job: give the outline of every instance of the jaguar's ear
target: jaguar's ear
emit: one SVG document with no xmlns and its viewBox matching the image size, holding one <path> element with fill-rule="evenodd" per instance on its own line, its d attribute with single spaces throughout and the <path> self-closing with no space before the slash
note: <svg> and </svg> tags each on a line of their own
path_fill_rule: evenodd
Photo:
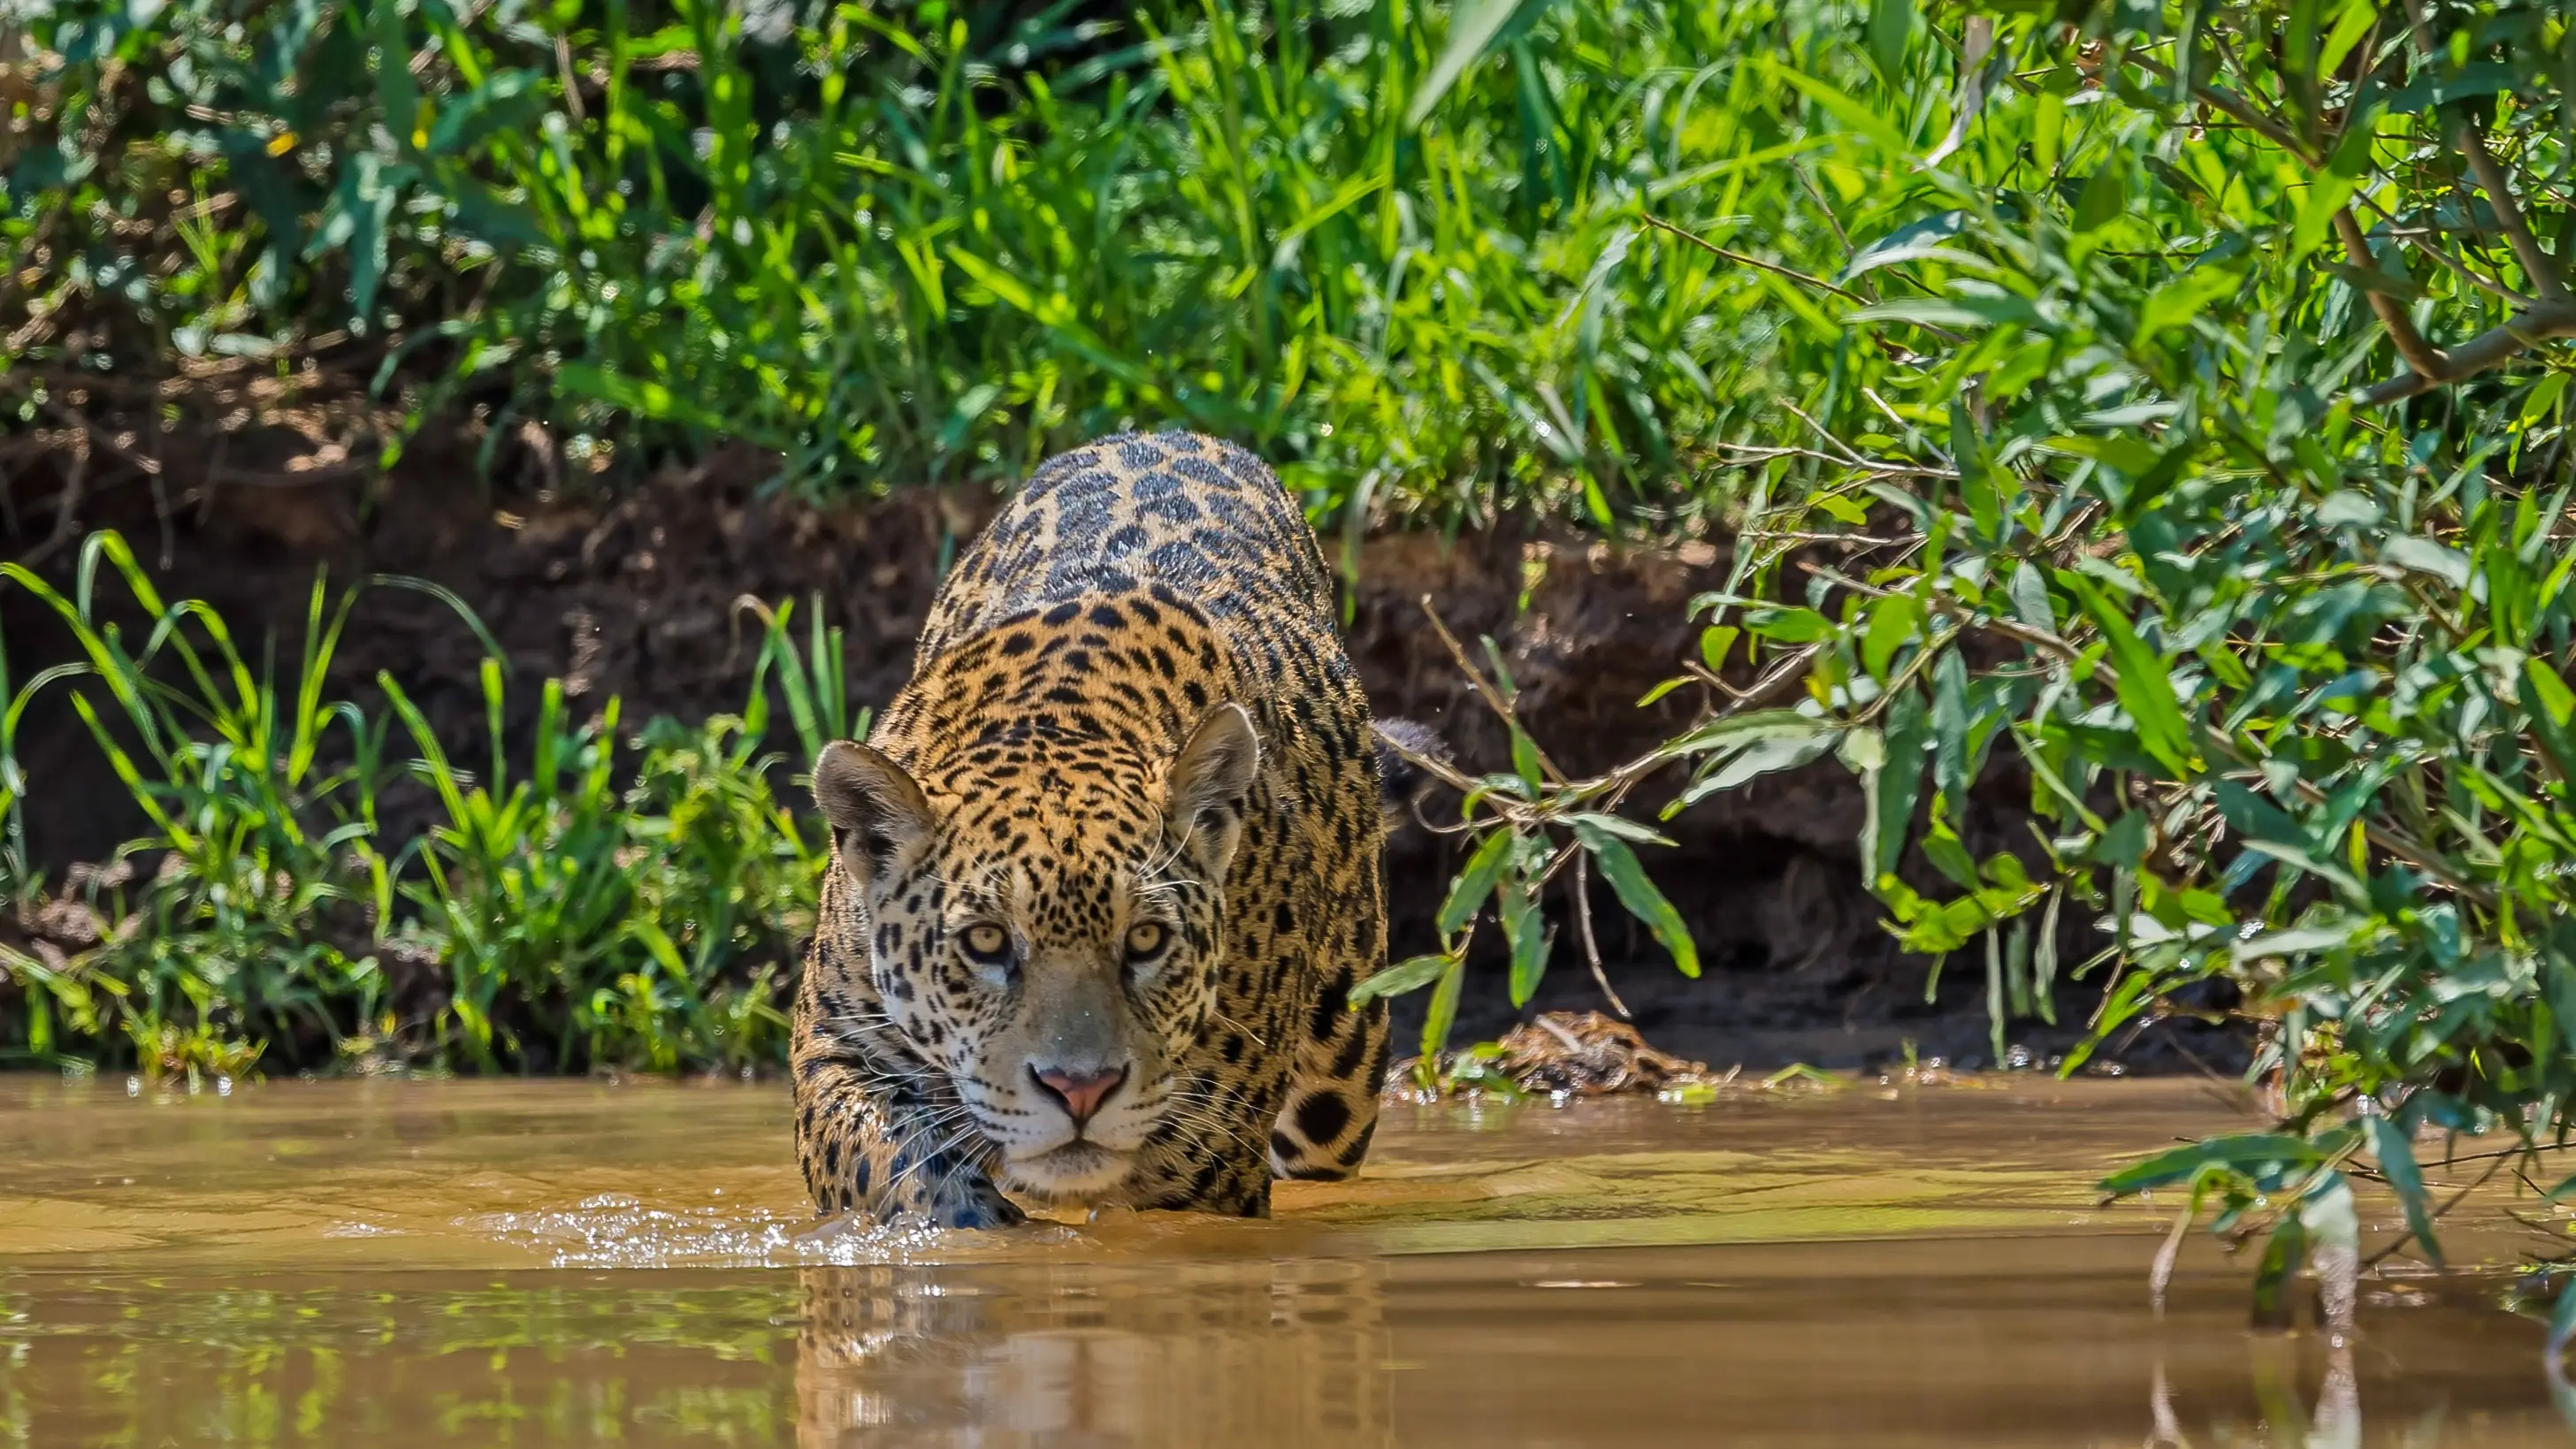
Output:
<svg viewBox="0 0 2576 1449">
<path fill-rule="evenodd" d="M 837 862 L 860 885 L 896 869 L 902 860 L 927 842 L 936 823 L 926 797 L 907 772 L 879 751 L 864 744 L 839 740 L 825 747 L 813 773 L 813 795 L 833 833 Z"/>
<path fill-rule="evenodd" d="M 1166 828 L 1212 877 L 1221 877 L 1230 863 L 1239 839 L 1248 796 L 1259 772 L 1260 744 L 1250 716 L 1238 705 L 1229 703 L 1219 706 L 1201 721 L 1166 774 Z"/>
</svg>

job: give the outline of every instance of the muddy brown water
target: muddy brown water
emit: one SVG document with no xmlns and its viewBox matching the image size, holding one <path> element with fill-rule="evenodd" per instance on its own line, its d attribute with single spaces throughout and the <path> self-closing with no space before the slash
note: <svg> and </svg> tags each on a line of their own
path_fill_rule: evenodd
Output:
<svg viewBox="0 0 2576 1449">
<path fill-rule="evenodd" d="M 25 1078 L 0 1080 L 0 1445 L 759 1445 L 846 1446 L 1738 1445 L 2567 1444 L 2539 1365 L 2540 1327 L 2494 1308 L 2494 1282 L 2374 1284 L 2353 1349 L 2247 1329 L 2244 1267 L 2193 1244 L 2161 1319 L 2148 1309 L 2145 1277 L 2169 1209 L 2097 1207 L 2090 1182 L 2120 1156 L 2240 1123 L 2240 1110 L 2205 1085 L 2132 1081 L 1848 1091 L 1680 1108 L 1642 1101 L 1392 1108 L 1365 1177 L 1352 1185 L 1285 1186 L 1267 1223 L 1131 1215 L 985 1236 L 815 1230 L 789 1160 L 787 1096 L 777 1087 L 396 1082 L 278 1083 L 192 1098 Z"/>
</svg>

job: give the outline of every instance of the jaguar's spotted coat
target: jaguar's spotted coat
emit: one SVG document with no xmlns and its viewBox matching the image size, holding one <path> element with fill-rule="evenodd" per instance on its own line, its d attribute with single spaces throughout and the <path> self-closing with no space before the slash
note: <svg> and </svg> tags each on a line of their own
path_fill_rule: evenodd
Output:
<svg viewBox="0 0 2576 1449">
<path fill-rule="evenodd" d="M 815 794 L 835 832 L 835 855 L 796 1007 L 793 1052 L 799 1161 L 819 1208 L 982 1227 L 1020 1220 L 1013 1198 L 1266 1215 L 1272 1177 L 1348 1177 L 1367 1153 L 1388 1052 L 1384 1003 L 1350 1011 L 1345 996 L 1383 961 L 1385 776 L 1366 701 L 1334 628 L 1333 590 L 1311 530 L 1267 466 L 1237 447 L 1189 434 L 1113 437 L 1048 461 L 960 560 L 924 624 L 914 674 L 864 745 L 835 744 L 816 766 Z"/>
</svg>

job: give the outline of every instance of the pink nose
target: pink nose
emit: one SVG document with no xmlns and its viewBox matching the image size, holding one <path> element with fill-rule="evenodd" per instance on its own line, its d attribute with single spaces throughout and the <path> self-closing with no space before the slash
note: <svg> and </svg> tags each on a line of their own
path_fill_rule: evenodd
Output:
<svg viewBox="0 0 2576 1449">
<path fill-rule="evenodd" d="M 1082 1075 L 1055 1070 L 1031 1068 L 1032 1074 L 1043 1089 L 1058 1098 L 1076 1125 L 1084 1124 L 1095 1114 L 1103 1101 L 1127 1078 L 1127 1068 L 1123 1067 Z"/>
</svg>

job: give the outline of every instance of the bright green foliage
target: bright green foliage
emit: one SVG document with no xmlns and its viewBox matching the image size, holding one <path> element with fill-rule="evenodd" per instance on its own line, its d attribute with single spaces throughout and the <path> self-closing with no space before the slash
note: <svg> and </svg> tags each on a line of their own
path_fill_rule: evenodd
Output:
<svg viewBox="0 0 2576 1449">
<path fill-rule="evenodd" d="M 2091 8 L 1869 20 L 1789 78 L 1813 103 L 1791 135 L 1820 147 L 1849 254 L 1788 260 L 1839 281 L 1808 296 L 1844 344 L 1791 425 L 1772 425 L 1733 586 L 1710 600 L 1709 666 L 1749 640 L 1765 679 L 1655 756 L 1599 780 L 1534 782 L 1507 808 L 1469 808 L 1501 840 L 1602 807 L 1657 760 L 1690 760 L 1689 800 L 1834 752 L 1862 778 L 1872 810 L 1858 853 L 1903 945 L 1929 958 L 1973 950 L 1986 962 L 1999 1052 L 2010 1017 L 2046 1009 L 2062 922 L 2098 925 L 2099 1041 L 2217 980 L 2264 1029 L 2257 1068 L 2286 1109 L 2279 1133 L 2188 1147 L 2112 1180 L 2115 1191 L 2182 1183 L 2227 1233 L 2273 1230 L 2268 1278 L 2353 1248 L 2352 1175 L 2385 1181 L 2432 1252 L 2417 1131 L 2505 1129 L 2554 1140 L 2576 1124 L 2576 534 L 2567 399 L 2576 330 L 2576 206 L 2570 206 L 2576 41 L 2564 3 L 2518 0 L 2439 9 L 2301 0 L 2287 5 Z M 1962 841 L 1977 780 L 2024 780 L 2042 832 L 2017 853 L 1976 860 Z"/>
<path fill-rule="evenodd" d="M 642 460 L 725 433 L 781 449 L 791 478 L 814 490 L 1021 476 L 1043 453 L 1124 425 L 1189 424 L 1235 437 L 1277 459 L 1314 508 L 1480 522 L 1497 508 L 1651 526 L 1705 513 L 1697 468 L 1833 331 L 1799 294 L 1780 318 L 1751 315 L 1783 285 L 1645 225 L 1642 208 L 1704 230 L 1796 191 L 1835 143 L 1783 131 L 1800 93 L 1772 56 L 1832 13 L 1711 3 L 1518 6 L 1484 30 L 1502 58 L 1432 76 L 1449 18 L 1424 4 L 1256 7 L 1175 0 L 1076 24 L 1062 7 L 1003 25 L 984 7 L 776 6 L 755 24 L 741 6 L 379 0 L 345 7 L 65 0 L 28 27 L 42 54 L 22 136 L 0 135 L 0 242 L 34 264 L 0 287 L 0 405 L 52 427 L 70 410 L 149 415 L 140 388 L 165 374 L 214 383 L 317 359 L 318 387 L 379 386 L 418 423 L 476 405 L 553 424 L 579 461 Z"/>
<path fill-rule="evenodd" d="M 799 725 L 863 732 L 838 698 L 812 698 L 806 680 L 838 677 L 838 632 L 792 647 L 787 608 L 774 612 L 744 714 L 686 727 L 659 718 L 627 738 L 613 697 L 591 722 L 571 718 L 559 682 L 548 680 L 524 763 L 500 747 L 504 667 L 492 657 L 482 673 L 495 741 L 486 772 L 448 757 L 407 694 L 389 677 L 378 681 L 413 753 L 403 759 L 358 703 L 324 699 L 325 675 L 355 592 L 333 598 L 317 579 L 299 672 L 284 681 L 249 667 L 218 616 L 196 601 L 165 602 L 115 533 L 90 538 L 69 596 L 11 565 L 8 579 L 51 603 L 82 643 L 86 661 L 45 671 L 10 698 L 9 730 L 37 696 L 66 692 L 153 828 L 119 853 L 123 868 L 87 872 L 57 893 L 96 917 L 100 940 L 62 960 L 0 948 L 0 972 L 24 997 L 23 1025 L 0 1017 L 0 1054 L 197 1073 L 404 1064 L 488 1070 L 746 1068 L 783 1057 L 787 979 L 811 914 L 824 846 L 772 793 L 777 758 L 765 752 L 774 667 Z M 9 897 L 24 910 L 40 895 L 13 834 L 18 802 L 34 787 L 0 747 L 12 841 Z M 143 648 L 132 650 L 94 592 L 106 563 L 152 625 Z M 398 783 L 437 801 L 427 836 L 394 839 L 379 813 Z"/>
</svg>

